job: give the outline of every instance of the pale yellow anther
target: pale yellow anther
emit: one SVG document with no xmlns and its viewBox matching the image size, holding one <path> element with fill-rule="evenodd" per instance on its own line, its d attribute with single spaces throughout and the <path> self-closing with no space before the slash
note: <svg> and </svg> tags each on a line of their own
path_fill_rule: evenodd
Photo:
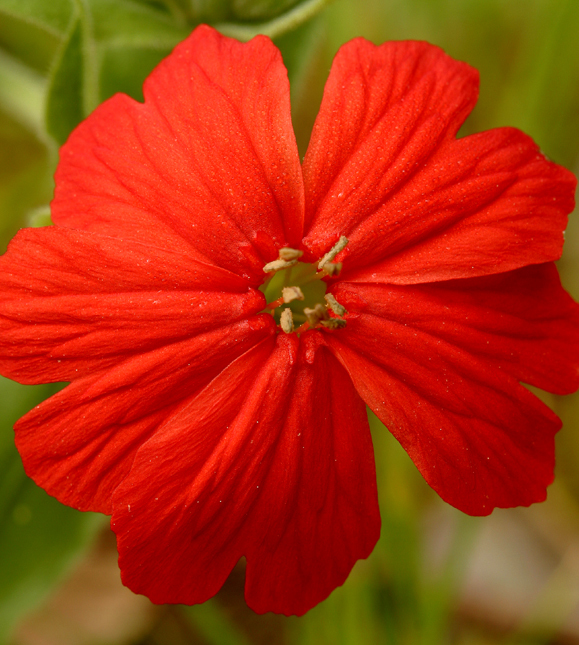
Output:
<svg viewBox="0 0 579 645">
<path fill-rule="evenodd" d="M 305 316 L 311 328 L 315 327 L 320 321 L 329 319 L 328 313 L 325 307 L 321 304 L 317 303 L 314 308 L 309 308 L 305 307 L 303 311 Z"/>
<path fill-rule="evenodd" d="M 278 259 L 267 264 L 263 267 L 263 271 L 266 273 L 274 272 L 283 269 L 287 268 L 296 264 L 298 259 L 287 261 L 280 259 Z"/>
<path fill-rule="evenodd" d="M 336 318 L 331 318 L 329 319 L 320 321 L 320 324 L 327 328 L 332 329 L 339 329 L 343 328 L 347 325 L 347 321 L 342 319 Z"/>
<path fill-rule="evenodd" d="M 337 243 L 333 246 L 331 250 L 322 257 L 318 264 L 318 270 L 321 270 L 328 263 L 332 261 L 341 250 L 343 250 L 348 243 L 348 239 L 344 236 L 341 236 Z"/>
<path fill-rule="evenodd" d="M 282 294 L 283 302 L 287 304 L 295 300 L 304 300 L 304 295 L 300 287 L 296 286 L 290 286 L 282 288 Z"/>
<path fill-rule="evenodd" d="M 347 311 L 345 307 L 339 303 L 337 301 L 333 295 L 328 293 L 324 295 L 327 304 L 336 315 L 341 316 L 346 315 Z"/>
<path fill-rule="evenodd" d="M 323 271 L 329 276 L 338 276 L 340 273 L 343 265 L 341 262 L 337 263 L 328 262 L 323 266 Z"/>
<path fill-rule="evenodd" d="M 286 261 L 296 260 L 303 255 L 303 251 L 294 249 L 288 247 L 284 247 L 279 250 L 279 259 Z"/>
<path fill-rule="evenodd" d="M 294 330 L 293 316 L 290 308 L 285 308 L 282 312 L 280 318 L 280 325 L 282 330 L 287 334 L 292 333 Z"/>
</svg>

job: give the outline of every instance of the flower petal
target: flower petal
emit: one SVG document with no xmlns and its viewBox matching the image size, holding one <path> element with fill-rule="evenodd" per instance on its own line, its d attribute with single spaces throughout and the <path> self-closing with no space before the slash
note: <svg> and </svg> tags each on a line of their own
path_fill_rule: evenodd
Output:
<svg viewBox="0 0 579 645">
<path fill-rule="evenodd" d="M 246 598 L 249 606 L 259 613 L 270 611 L 301 615 L 323 599 L 337 586 L 343 584 L 356 560 L 370 555 L 379 536 L 380 528 L 373 450 L 365 405 L 355 390 L 349 377 L 331 353 L 321 346 L 318 332 L 304 336 L 301 360 L 294 382 L 291 402 L 275 454 L 275 466 L 267 471 L 263 497 L 256 508 L 256 523 L 247 547 Z"/>
<path fill-rule="evenodd" d="M 408 284 L 439 281 L 505 272 L 524 266 L 558 259 L 561 255 L 568 213 L 573 210 L 576 179 L 569 171 L 546 160 L 529 137 L 514 129 L 500 128 L 448 143 L 432 156 L 425 169 L 417 173 L 412 180 L 349 237 L 356 256 L 347 259 L 348 281 Z M 376 239 L 376 232 L 385 234 Z M 365 266 L 356 271 L 356 264 Z"/>
<path fill-rule="evenodd" d="M 247 555 L 247 601 L 257 612 L 273 611 L 302 614 L 342 584 L 357 558 L 367 557 L 379 536 L 379 522 L 372 446 L 364 407 L 339 363 L 320 345 L 320 335 L 306 334 L 299 348 L 296 336 L 279 336 L 275 350 L 263 343 L 231 365 L 138 452 L 131 473 L 115 493 L 112 526 L 117 535 L 124 584 L 158 602 L 198 603 L 214 595 L 241 556 Z"/>
<path fill-rule="evenodd" d="M 501 373 L 508 373 L 517 380 L 556 394 L 568 394 L 579 388 L 579 307 L 563 289 L 555 265 L 550 263 L 522 268 L 512 272 L 476 278 L 413 286 L 354 284 L 340 283 L 330 290 L 349 311 L 360 311 L 404 326 L 428 337 L 431 345 L 440 341 L 460 348 L 479 359 L 483 359 Z"/>
<path fill-rule="evenodd" d="M 529 264 L 554 260 L 560 256 L 568 213 L 573 209 L 575 180 L 570 172 L 546 160 L 531 139 L 515 129 L 503 128 L 455 140 L 456 131 L 476 101 L 478 78 L 475 71 L 424 42 L 387 43 L 379 47 L 359 39 L 341 48 L 333 65 L 304 166 L 307 204 L 307 232 L 304 243 L 314 257 L 320 256 L 344 234 L 350 241 L 338 260 L 346 259 L 343 276 L 349 280 L 412 283 L 474 276 L 507 271 Z"/>
<path fill-rule="evenodd" d="M 299 159 L 291 122 L 287 73 L 277 48 L 264 36 L 244 44 L 225 37 L 209 27 L 201 25 L 155 69 L 144 84 L 145 104 L 140 104 L 124 95 L 117 95 L 105 102 L 73 132 L 61 151 L 61 160 L 56 175 L 56 192 L 52 206 L 55 223 L 182 251 L 262 282 L 264 263 L 276 258 L 279 246 L 296 246 L 301 238 L 303 211 L 303 184 Z"/>
<path fill-rule="evenodd" d="M 316 235 L 324 235 L 325 227 L 330 227 L 325 236 L 335 236 L 336 231 L 345 234 L 378 207 L 384 199 L 384 188 L 379 188 L 380 179 L 396 170 L 399 182 L 406 178 L 417 155 L 427 156 L 445 139 L 452 138 L 475 104 L 478 94 L 478 72 L 466 64 L 453 60 L 439 48 L 424 42 L 389 42 L 376 46 L 361 37 L 342 45 L 335 58 L 325 87 L 323 99 L 304 162 L 304 179 L 306 194 L 306 240 L 313 245 Z"/>
<path fill-rule="evenodd" d="M 128 473 L 138 448 L 175 414 L 182 402 L 190 399 L 233 361 L 274 331 L 269 317 L 264 316 L 258 319 L 243 321 L 169 345 L 128 357 L 115 366 L 80 378 L 24 416 L 15 426 L 17 447 L 22 457 L 27 474 L 48 492 L 64 503 L 82 510 L 92 510 L 111 514 L 111 494 Z"/>
<path fill-rule="evenodd" d="M 426 480 L 443 499 L 463 511 L 475 515 L 487 515 L 493 508 L 526 505 L 545 499 L 547 485 L 552 482 L 554 461 L 554 435 L 560 427 L 560 420 L 510 374 L 520 372 L 532 378 L 541 370 L 531 368 L 532 355 L 527 355 L 530 345 L 523 340 L 513 342 L 511 360 L 507 356 L 508 323 L 512 322 L 528 335 L 537 332 L 539 350 L 560 356 L 562 347 L 543 336 L 557 327 L 557 322 L 543 324 L 540 319 L 517 320 L 518 307 L 502 303 L 503 311 L 493 312 L 491 305 L 497 305 L 498 298 L 492 296 L 492 285 L 488 285 L 490 294 L 481 289 L 481 308 L 477 311 L 473 299 L 445 320 L 434 319 L 442 307 L 437 301 L 438 293 L 425 295 L 416 289 L 406 295 L 393 292 L 389 308 L 387 289 L 382 288 L 380 305 L 373 304 L 363 313 L 350 315 L 347 329 L 328 336 L 327 343 L 348 371 L 358 392 L 404 447 Z M 489 320 L 485 324 L 496 333 L 489 338 L 494 349 L 476 352 L 477 326 L 483 318 L 485 296 L 488 301 Z M 344 292 L 336 292 L 341 304 L 348 302 Z M 521 366 L 516 366 L 517 357 L 523 357 Z M 472 323 L 466 317 L 472 313 L 475 318 Z M 414 307 L 425 304 L 425 312 Z M 461 320 L 463 329 L 454 327 Z"/>
<path fill-rule="evenodd" d="M 247 282 L 226 270 L 197 262 L 182 254 L 146 245 L 57 227 L 26 229 L 19 232 L 0 262 L 0 371 L 4 375 L 24 383 L 71 380 L 115 364 L 126 357 L 187 338 L 252 315 L 264 307 L 263 293 L 247 288 Z"/>
</svg>

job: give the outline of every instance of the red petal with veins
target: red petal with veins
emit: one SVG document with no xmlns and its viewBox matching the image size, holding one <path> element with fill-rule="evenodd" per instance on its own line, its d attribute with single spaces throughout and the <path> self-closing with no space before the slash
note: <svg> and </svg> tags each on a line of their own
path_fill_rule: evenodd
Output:
<svg viewBox="0 0 579 645">
<path fill-rule="evenodd" d="M 304 164 L 307 207 L 307 233 L 304 242 L 312 257 L 326 252 L 342 234 L 351 241 L 337 260 L 346 259 L 343 278 L 367 282 L 412 283 L 476 276 L 507 271 L 529 264 L 554 260 L 560 256 L 568 214 L 573 209 L 576 180 L 569 171 L 546 160 L 529 137 L 508 127 L 455 140 L 456 131 L 477 100 L 478 74 L 467 65 L 453 60 L 437 47 L 417 42 L 391 42 L 377 47 L 359 38 L 343 46 L 334 62 Z"/>
<path fill-rule="evenodd" d="M 265 301 L 261 292 L 248 289 L 247 282 L 226 270 L 194 261 L 183 254 L 151 246 L 63 228 L 51 227 L 42 229 L 27 229 L 20 231 L 0 261 L 0 368 L 4 375 L 24 383 L 71 380 L 115 364 L 131 356 L 137 356 L 158 347 L 171 344 L 251 316 L 264 307 Z"/>
<path fill-rule="evenodd" d="M 407 451 L 429 484 L 448 502 L 467 513 L 485 516 L 495 507 L 525 505 L 545 499 L 545 488 L 553 479 L 554 435 L 561 425 L 559 419 L 517 380 L 522 379 L 545 386 L 552 376 L 551 391 L 567 391 L 578 386 L 578 308 L 561 289 L 551 266 L 523 269 L 510 276 L 496 276 L 471 281 L 469 285 L 457 283 L 388 289 L 382 286 L 339 285 L 334 291 L 338 300 L 352 311 L 346 330 L 328 336 L 327 343 L 351 375 L 357 391 Z M 536 310 L 524 310 L 535 286 Z M 560 364 L 563 375 L 554 375 Z"/>
<path fill-rule="evenodd" d="M 117 534 L 123 580 L 134 591 L 147 594 L 154 602 L 202 602 L 216 593 L 241 555 L 247 557 L 246 601 L 258 612 L 272 611 L 301 615 L 343 582 L 357 559 L 368 556 L 379 535 L 379 520 L 371 439 L 364 408 L 343 368 L 320 344 L 322 340 L 318 333 L 305 335 L 300 345 L 295 336 L 279 336 L 274 352 L 266 342 L 250 351 L 229 367 L 138 451 L 131 473 L 115 493 L 112 526 Z"/>
<path fill-rule="evenodd" d="M 76 129 L 62 149 L 52 210 L 54 223 L 181 251 L 196 259 L 207 260 L 242 275 L 251 276 L 255 285 L 263 281 L 262 265 L 276 258 L 279 246 L 296 246 L 301 238 L 303 211 L 303 188 L 301 168 L 291 122 L 287 73 L 278 50 L 266 37 L 257 37 L 246 45 L 225 37 L 207 26 L 201 26 L 152 72 L 144 86 L 145 104 L 140 104 L 124 95 L 116 95 L 100 106 Z"/>
<path fill-rule="evenodd" d="M 351 313 L 357 311 L 384 319 L 384 324 L 389 325 L 393 322 L 417 333 L 421 341 L 426 338 L 431 347 L 455 346 L 486 362 L 501 374 L 509 374 L 517 380 L 560 395 L 572 393 L 579 387 L 579 307 L 563 289 L 555 265 L 551 263 L 527 267 L 508 273 L 469 279 L 419 285 L 379 285 L 339 283 L 330 290 Z M 395 333 L 392 328 L 386 327 L 383 334 Z M 408 351 L 401 347 L 399 351 L 405 355 Z"/>
<path fill-rule="evenodd" d="M 274 332 L 270 317 L 263 317 L 249 321 L 243 321 L 161 347 L 129 356 L 114 366 L 80 378 L 24 416 L 15 426 L 17 447 L 23 459 L 27 473 L 39 485 L 62 502 L 80 509 L 111 513 L 111 494 L 128 473 L 138 448 L 175 415 L 185 401 L 190 400 L 218 374 L 242 354 Z"/>
</svg>

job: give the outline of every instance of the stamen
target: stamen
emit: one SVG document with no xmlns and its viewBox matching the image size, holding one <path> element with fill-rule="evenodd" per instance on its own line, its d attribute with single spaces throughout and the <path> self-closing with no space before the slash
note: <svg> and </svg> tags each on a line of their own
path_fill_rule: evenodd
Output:
<svg viewBox="0 0 579 645">
<path fill-rule="evenodd" d="M 290 308 L 285 308 L 282 312 L 280 318 L 280 325 L 282 330 L 287 334 L 294 332 L 294 324 L 293 319 L 292 312 Z"/>
<path fill-rule="evenodd" d="M 287 268 L 296 264 L 297 263 L 297 259 L 286 261 L 282 259 L 279 259 L 266 264 L 263 268 L 264 273 L 274 272 L 283 269 Z"/>
<path fill-rule="evenodd" d="M 322 279 L 328 276 L 338 276 L 341 271 L 342 267 L 342 263 L 333 263 L 327 262 L 321 270 L 317 272 L 312 274 L 308 277 L 302 280 L 300 283 L 302 285 Z"/>
<path fill-rule="evenodd" d="M 272 311 L 274 310 L 281 305 L 284 304 L 284 300 L 282 296 L 276 300 L 271 302 L 266 305 L 266 309 L 268 309 Z"/>
<path fill-rule="evenodd" d="M 341 250 L 343 250 L 348 243 L 348 240 L 345 236 L 341 236 L 337 243 L 335 244 L 329 252 L 324 255 L 318 264 L 318 269 L 321 270 L 328 263 L 332 261 Z"/>
<path fill-rule="evenodd" d="M 341 263 L 334 263 L 328 262 L 324 265 L 323 270 L 327 275 L 332 276 L 337 276 L 340 274 L 343 264 Z"/>
<path fill-rule="evenodd" d="M 337 302 L 337 301 L 333 295 L 329 293 L 325 293 L 324 297 L 328 305 L 334 313 L 338 316 L 344 316 L 347 312 L 346 308 Z"/>
<path fill-rule="evenodd" d="M 338 275 L 343 263 L 331 261 L 348 245 L 348 239 L 342 235 L 332 249 L 316 264 L 298 264 L 298 260 L 304 253 L 299 250 L 286 247 L 279 250 L 279 258 L 266 264 L 262 269 L 268 274 L 261 289 L 268 299 L 275 298 L 266 304 L 264 311 L 273 316 L 278 323 L 278 330 L 286 334 L 295 333 L 299 335 L 309 329 L 322 328 L 333 330 L 344 328 L 347 323 L 342 317 L 348 313 L 345 307 L 338 303 L 332 294 L 324 294 L 327 285 L 324 281 L 325 277 Z M 307 303 L 317 303 L 311 308 L 303 306 Z M 294 301 L 304 301 L 302 305 Z M 284 306 L 293 303 L 291 307 Z M 319 282 L 315 285 L 310 283 Z"/>
<path fill-rule="evenodd" d="M 303 255 L 303 251 L 294 249 L 288 247 L 284 247 L 279 250 L 279 259 L 286 261 L 296 260 Z"/>
<path fill-rule="evenodd" d="M 309 324 L 311 328 L 315 327 L 320 321 L 329 319 L 328 313 L 325 307 L 319 303 L 317 303 L 314 308 L 304 308 L 304 313 Z"/>
<path fill-rule="evenodd" d="M 296 286 L 290 286 L 282 288 L 282 296 L 283 302 L 287 304 L 295 300 L 304 300 L 304 295 L 300 287 Z"/>
<path fill-rule="evenodd" d="M 347 321 L 342 319 L 336 318 L 331 318 L 327 320 L 320 320 L 320 324 L 327 328 L 332 329 L 339 329 L 343 328 L 347 325 Z"/>
</svg>

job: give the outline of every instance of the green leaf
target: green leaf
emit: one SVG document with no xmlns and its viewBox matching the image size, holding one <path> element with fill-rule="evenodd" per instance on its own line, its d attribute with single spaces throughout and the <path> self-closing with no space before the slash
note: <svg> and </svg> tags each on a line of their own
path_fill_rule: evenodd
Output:
<svg viewBox="0 0 579 645">
<path fill-rule="evenodd" d="M 232 0 L 232 9 L 234 17 L 243 20 L 263 20 L 270 19 L 279 15 L 297 4 L 300 0 Z"/>
<path fill-rule="evenodd" d="M 54 169 L 46 146 L 41 143 L 33 133 L 7 114 L 0 111 L 0 254 L 5 251 L 7 243 L 20 227 L 26 224 L 26 216 L 30 210 L 51 199 L 53 192 L 53 177 Z"/>
<path fill-rule="evenodd" d="M 54 56 L 60 42 L 64 36 L 73 14 L 73 7 L 72 0 L 52 0 L 48 2 L 44 0 L 0 0 L 0 46 L 10 53 L 38 71 L 46 72 Z"/>
<path fill-rule="evenodd" d="M 163 11 L 172 17 L 179 25 L 185 25 L 188 11 L 188 5 L 187 0 L 134 0 L 136 3 L 159 10 Z"/>
<path fill-rule="evenodd" d="M 130 47 L 160 49 L 165 50 L 173 48 L 178 42 L 186 37 L 190 30 L 177 24 L 166 13 L 148 6 L 129 0 L 90 0 L 89 5 L 94 26 L 94 39 L 105 47 Z"/>
<path fill-rule="evenodd" d="M 332 0 L 307 0 L 295 6 L 285 13 L 269 21 L 250 25 L 243 25 L 231 23 L 224 23 L 213 25 L 222 33 L 226 35 L 242 41 L 247 41 L 259 34 L 265 34 L 271 38 L 275 38 L 296 28 L 319 13 Z"/>
<path fill-rule="evenodd" d="M 3 414 L 0 430 L 0 581 L 0 643 L 5 642 L 11 630 L 19 618 L 32 609 L 44 598 L 89 545 L 95 533 L 103 524 L 103 517 L 92 513 L 81 513 L 62 505 L 39 488 L 25 475 L 20 458 L 14 446 L 11 425 L 31 407 L 56 390 L 55 386 L 22 386 L 6 379 L 0 379 L 0 398 Z"/>
<path fill-rule="evenodd" d="M 47 130 L 59 144 L 64 143 L 71 131 L 84 118 L 84 107 L 83 90 L 84 74 L 83 31 L 79 15 L 72 23 L 67 36 L 54 67 L 48 91 L 46 106 L 46 126 Z"/>
<path fill-rule="evenodd" d="M 159 62 L 170 53 L 170 49 L 165 50 L 133 48 L 112 48 L 104 51 L 101 59 L 100 99 L 104 100 L 118 92 L 122 92 L 139 101 L 143 101 L 142 85 L 145 79 Z"/>
<path fill-rule="evenodd" d="M 10 151 L 16 151 L 11 160 L 16 167 L 14 174 L 3 177 L 0 183 L 0 253 L 5 251 L 8 243 L 18 229 L 28 224 L 27 217 L 31 209 L 35 208 L 38 204 L 51 198 L 53 166 L 47 162 L 46 156 L 40 145 L 33 140 L 22 138 L 18 140 L 8 140 L 12 147 L 6 149 L 6 155 L 0 153 L 0 164 L 4 166 L 5 156 L 8 157 Z M 5 142 L 4 137 L 0 136 L 0 147 Z"/>
<path fill-rule="evenodd" d="M 171 5 L 179 7 L 191 23 L 210 22 L 229 19 L 231 16 L 230 5 L 232 0 L 166 0 L 166 5 L 171 9 Z"/>
<path fill-rule="evenodd" d="M 48 2 L 45 0 L 0 0 L 0 13 L 17 19 L 21 21 L 38 27 L 48 32 L 61 37 L 65 34 L 73 14 L 73 5 L 71 0 L 51 0 Z"/>
<path fill-rule="evenodd" d="M 45 204 L 30 210 L 27 214 L 27 225 L 30 227 L 44 227 L 53 225 L 52 224 L 50 204 Z"/>
<path fill-rule="evenodd" d="M 0 13 L 0 48 L 26 65 L 41 73 L 46 74 L 57 51 L 60 43 L 61 37 L 36 26 L 19 20 L 13 17 Z"/>
<path fill-rule="evenodd" d="M 76 10 L 52 70 L 46 104 L 46 128 L 49 133 L 60 144 L 64 143 L 73 128 L 96 107 L 99 101 L 98 72 L 98 48 L 94 38 L 94 24 L 88 0 L 76 0 L 75 5 Z"/>
<path fill-rule="evenodd" d="M 39 135 L 43 132 L 43 117 L 44 97 L 46 89 L 46 80 L 35 71 L 0 50 L 0 107 L 21 124 L 31 131 Z"/>
</svg>

